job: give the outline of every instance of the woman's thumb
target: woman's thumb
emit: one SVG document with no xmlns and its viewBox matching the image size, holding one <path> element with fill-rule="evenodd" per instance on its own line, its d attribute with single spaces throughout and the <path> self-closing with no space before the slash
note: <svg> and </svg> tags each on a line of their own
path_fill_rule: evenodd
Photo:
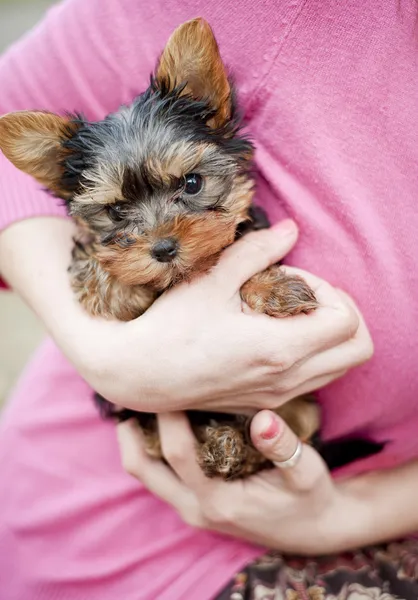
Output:
<svg viewBox="0 0 418 600">
<path fill-rule="evenodd" d="M 280 261 L 292 248 L 296 242 L 298 235 L 298 230 L 296 224 L 293 220 L 287 219 L 268 229 L 250 233 L 225 250 L 221 257 L 216 270 L 216 277 L 225 280 L 225 284 L 233 287 L 235 292 L 239 288 L 254 275 L 265 270 L 270 266 Z"/>
<path fill-rule="evenodd" d="M 251 438 L 254 445 L 262 455 L 273 462 L 292 489 L 303 491 L 311 490 L 321 480 L 323 485 L 329 485 L 331 481 L 325 465 L 318 454 L 310 447 L 301 443 L 293 432 L 281 418 L 272 411 L 264 410 L 255 415 L 251 424 Z"/>
</svg>

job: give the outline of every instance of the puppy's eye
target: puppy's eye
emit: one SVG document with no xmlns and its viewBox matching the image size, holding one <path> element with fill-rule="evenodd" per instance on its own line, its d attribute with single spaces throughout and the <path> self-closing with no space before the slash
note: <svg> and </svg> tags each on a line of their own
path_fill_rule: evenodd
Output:
<svg viewBox="0 0 418 600">
<path fill-rule="evenodd" d="M 184 193 L 190 195 L 194 195 L 198 194 L 201 190 L 203 186 L 203 180 L 202 176 L 196 173 L 190 173 L 185 175 L 184 180 Z"/>
<path fill-rule="evenodd" d="M 117 222 L 122 221 L 124 218 L 123 210 L 124 208 L 124 203 L 122 202 L 115 202 L 117 203 L 110 204 L 106 206 L 106 209 L 109 216 L 112 220 L 112 221 Z"/>
</svg>

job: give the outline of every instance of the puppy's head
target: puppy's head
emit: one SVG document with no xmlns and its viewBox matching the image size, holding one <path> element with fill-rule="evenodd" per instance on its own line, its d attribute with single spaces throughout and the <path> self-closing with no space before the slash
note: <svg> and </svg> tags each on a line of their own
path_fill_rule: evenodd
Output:
<svg viewBox="0 0 418 600">
<path fill-rule="evenodd" d="M 82 220 L 93 233 L 97 242 L 97 258 L 105 269 L 122 282 L 129 285 L 144 284 L 160 289 L 212 266 L 223 248 L 233 241 L 238 224 L 246 220 L 252 194 L 252 183 L 249 174 L 252 152 L 252 145 L 240 135 L 231 86 L 211 29 L 205 21 L 197 19 L 181 25 L 171 36 L 157 66 L 149 88 L 128 107 L 123 107 L 101 121 L 92 123 L 76 117 L 65 117 L 43 112 L 19 112 L 0 117 L 0 149 L 20 169 L 31 175 L 52 192 L 65 200 L 70 214 Z"/>
</svg>

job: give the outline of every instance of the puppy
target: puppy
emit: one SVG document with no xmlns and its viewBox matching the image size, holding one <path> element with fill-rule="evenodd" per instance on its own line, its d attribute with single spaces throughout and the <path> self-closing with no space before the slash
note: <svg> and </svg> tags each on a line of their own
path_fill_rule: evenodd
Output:
<svg viewBox="0 0 418 600">
<path fill-rule="evenodd" d="M 242 132 L 233 85 L 223 64 L 213 32 L 204 20 L 196 19 L 179 26 L 171 36 L 160 58 L 147 90 L 132 102 L 98 122 L 89 122 L 79 115 L 62 116 L 45 112 L 12 112 L 0 119 L 0 149 L 15 166 L 35 178 L 55 196 L 64 200 L 69 214 L 79 226 L 69 270 L 73 288 L 78 300 L 91 315 L 126 321 L 140 317 L 165 289 L 207 271 L 216 264 L 222 251 L 248 230 L 268 226 L 264 214 L 252 205 L 254 186 L 251 174 L 253 146 Z M 248 419 L 242 416 L 190 411 L 189 417 L 197 439 L 199 461 L 206 475 L 229 479 L 249 475 L 271 465 L 253 448 L 248 435 Z M 317 306 L 315 295 L 302 278 L 287 274 L 278 266 L 274 266 L 250 279 L 241 289 L 242 300 L 253 310 L 277 318 L 312 312 Z M 296 398 L 277 410 L 302 440 L 308 443 L 320 427 L 318 406 L 309 398 Z M 162 457 L 155 415 L 117 409 L 103 398 L 96 396 L 103 416 L 122 419 L 135 415 L 143 429 L 148 451 L 153 457 Z"/>
</svg>

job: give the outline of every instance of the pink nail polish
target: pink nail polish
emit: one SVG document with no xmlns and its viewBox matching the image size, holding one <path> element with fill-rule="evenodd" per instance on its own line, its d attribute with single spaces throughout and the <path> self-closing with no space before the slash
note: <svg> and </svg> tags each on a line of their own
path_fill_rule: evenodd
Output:
<svg viewBox="0 0 418 600">
<path fill-rule="evenodd" d="M 273 415 L 269 414 L 268 416 L 266 413 L 265 418 L 266 423 L 262 429 L 261 436 L 263 439 L 268 440 L 275 438 L 279 432 L 279 423 L 277 419 Z"/>
</svg>

